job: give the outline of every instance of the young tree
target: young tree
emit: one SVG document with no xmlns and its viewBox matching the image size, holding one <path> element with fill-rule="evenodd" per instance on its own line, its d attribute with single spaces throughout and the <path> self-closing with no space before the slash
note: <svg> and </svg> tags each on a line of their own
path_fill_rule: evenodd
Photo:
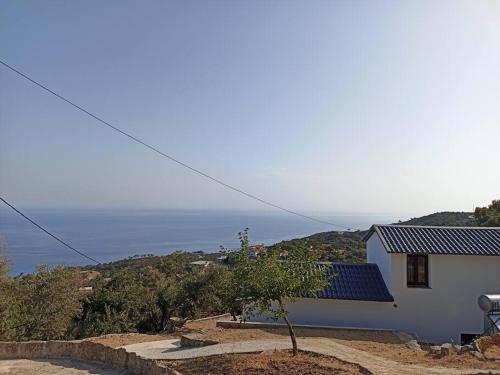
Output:
<svg viewBox="0 0 500 375">
<path fill-rule="evenodd" d="M 298 354 L 296 338 L 286 305 L 288 302 L 293 302 L 295 298 L 304 296 L 315 297 L 317 293 L 325 288 L 329 281 L 327 274 L 328 267 L 319 265 L 316 258 L 304 247 L 297 247 L 291 250 L 285 258 L 281 259 L 279 253 L 267 250 L 256 255 L 254 260 L 248 249 L 248 239 L 247 230 L 240 234 L 242 246 L 237 255 L 235 272 L 241 284 L 241 298 L 249 303 L 245 308 L 249 315 L 261 314 L 269 316 L 274 320 L 283 319 L 287 325 L 291 340 L 294 355 Z"/>
<path fill-rule="evenodd" d="M 230 313 L 234 321 L 237 321 L 237 316 L 242 313 L 250 294 L 248 289 L 251 285 L 246 281 L 251 279 L 252 264 L 253 262 L 250 256 L 249 242 L 248 237 L 248 227 L 244 231 L 239 233 L 240 249 L 238 252 L 232 252 L 226 249 L 221 246 L 221 252 L 227 255 L 227 261 L 230 267 L 220 271 L 219 286 L 217 291 L 222 305 L 223 310 Z"/>
</svg>

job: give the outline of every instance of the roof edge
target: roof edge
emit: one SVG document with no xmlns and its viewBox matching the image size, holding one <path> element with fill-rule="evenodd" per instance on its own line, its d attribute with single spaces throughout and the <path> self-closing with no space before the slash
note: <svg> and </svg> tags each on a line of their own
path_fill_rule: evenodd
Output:
<svg viewBox="0 0 500 375">
<path fill-rule="evenodd" d="M 439 226 L 423 225 L 401 224 L 373 224 L 371 229 L 370 230 L 374 227 L 402 227 L 425 228 L 430 228 L 447 229 L 451 229 L 482 230 L 500 230 L 500 227 L 494 227 L 462 226 Z"/>
<path fill-rule="evenodd" d="M 392 226 L 394 225 L 389 225 L 373 224 L 370 228 L 368 232 L 363 236 L 362 241 L 367 242 L 369 239 L 373 234 L 373 233 L 377 233 L 382 244 L 387 253 L 392 253 L 392 250 L 386 240 L 384 236 L 380 231 L 378 228 L 381 226 Z"/>
<path fill-rule="evenodd" d="M 396 224 L 373 224 L 362 238 L 361 241 L 367 242 L 373 233 L 377 233 L 386 251 L 389 253 L 393 252 L 386 241 L 384 235 L 377 229 L 380 227 L 392 227 L 415 228 L 419 228 L 442 229 L 446 229 L 479 230 L 500 230 L 500 227 L 482 227 L 460 226 L 440 226 L 418 225 Z"/>
<path fill-rule="evenodd" d="M 371 236 L 375 231 L 375 228 L 376 224 L 373 224 L 365 234 L 362 238 L 362 241 L 366 242 Z"/>
</svg>

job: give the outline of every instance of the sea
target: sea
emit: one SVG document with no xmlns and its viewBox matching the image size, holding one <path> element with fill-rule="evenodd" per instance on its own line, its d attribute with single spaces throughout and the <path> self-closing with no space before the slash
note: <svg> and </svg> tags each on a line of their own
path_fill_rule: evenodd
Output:
<svg viewBox="0 0 500 375">
<path fill-rule="evenodd" d="M 191 251 L 218 252 L 221 246 L 231 250 L 239 247 L 238 233 L 248 227 L 250 243 L 268 245 L 284 240 L 302 237 L 316 233 L 340 229 L 281 212 L 265 211 L 222 210 L 121 209 L 23 209 L 25 214 L 72 246 L 102 263 L 113 261 L 137 255 L 166 255 L 178 250 Z M 68 249 L 15 213 L 6 209 L 0 209 L 0 238 L 3 255 L 8 259 L 11 275 L 33 272 L 38 264 L 54 265 L 87 265 L 91 262 Z M 315 214 L 317 218 L 351 228 L 366 229 L 373 223 L 391 223 L 400 218 L 389 215 L 323 213 Z"/>
</svg>

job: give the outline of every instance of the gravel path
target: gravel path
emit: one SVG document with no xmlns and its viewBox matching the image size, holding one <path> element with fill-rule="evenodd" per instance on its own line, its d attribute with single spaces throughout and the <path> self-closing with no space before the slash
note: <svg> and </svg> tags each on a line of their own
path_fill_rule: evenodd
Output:
<svg viewBox="0 0 500 375">
<path fill-rule="evenodd" d="M 323 338 L 306 338 L 298 340 L 299 349 L 320 354 L 332 356 L 343 361 L 357 364 L 369 370 L 376 375 L 449 375 L 476 374 L 500 374 L 500 371 L 493 370 L 464 370 L 441 367 L 427 367 L 415 365 L 406 365 L 393 361 Z M 144 357 L 154 359 L 177 360 L 232 353 L 246 353 L 273 350 L 291 349 L 289 340 L 261 340 L 233 342 L 194 348 L 180 348 L 178 340 L 167 340 L 124 346 L 127 351 L 132 351 Z"/>
<path fill-rule="evenodd" d="M 66 359 L 29 360 L 23 359 L 16 360 L 0 360 L 0 374 L 5 375 L 90 375 L 133 375 L 128 372 L 108 368 L 98 364 Z"/>
<path fill-rule="evenodd" d="M 470 370 L 454 369 L 446 367 L 428 367 L 416 365 L 406 365 L 377 356 L 370 353 L 337 343 L 332 340 L 317 338 L 307 338 L 299 340 L 299 348 L 303 350 L 309 351 L 320 354 L 333 356 L 341 360 L 348 362 L 355 363 L 369 370 L 374 374 L 379 375 L 443 375 L 448 374 L 452 375 L 471 374 L 500 374 L 500 371 L 494 370 Z"/>
</svg>

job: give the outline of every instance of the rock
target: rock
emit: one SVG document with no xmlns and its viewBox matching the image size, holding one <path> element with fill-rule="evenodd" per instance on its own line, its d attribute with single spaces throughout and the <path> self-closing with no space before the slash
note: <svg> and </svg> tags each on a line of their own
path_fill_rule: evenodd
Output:
<svg viewBox="0 0 500 375">
<path fill-rule="evenodd" d="M 405 343 L 405 344 L 407 347 L 414 351 L 422 351 L 422 349 L 420 345 L 417 341 L 418 340 L 410 340 Z"/>
<path fill-rule="evenodd" d="M 444 356 L 448 356 L 452 355 L 455 351 L 454 345 L 449 343 L 446 343 L 441 345 L 441 354 Z"/>
<path fill-rule="evenodd" d="M 422 349 L 415 336 L 405 332 L 399 331 L 394 331 L 394 334 L 410 349 L 414 351 L 422 351 Z"/>
<path fill-rule="evenodd" d="M 474 344 L 479 352 L 481 353 L 485 353 L 488 348 L 493 345 L 500 345 L 500 333 L 497 333 L 492 336 L 482 336 L 475 340 Z"/>
<path fill-rule="evenodd" d="M 483 354 L 477 351 L 474 351 L 470 353 L 479 360 L 484 360 L 485 358 Z"/>
<path fill-rule="evenodd" d="M 459 351 L 459 354 L 462 354 L 475 351 L 473 345 L 465 345 L 461 347 Z"/>
<path fill-rule="evenodd" d="M 500 345 L 500 332 L 495 334 L 492 337 L 492 344 L 495 345 Z"/>
<path fill-rule="evenodd" d="M 182 327 L 187 321 L 187 319 L 176 317 L 170 317 L 168 321 L 164 330 L 165 332 L 170 333 L 174 332 L 176 329 Z"/>
<path fill-rule="evenodd" d="M 210 340 L 204 339 L 200 335 L 196 334 L 185 334 L 187 335 L 182 335 L 181 338 L 180 343 L 181 347 L 199 347 L 212 345 L 219 344 L 219 342 L 214 340 Z"/>
<path fill-rule="evenodd" d="M 483 353 L 491 346 L 493 345 L 493 338 L 489 336 L 483 336 L 475 340 L 475 343 L 474 343 L 478 351 L 478 352 Z"/>
<path fill-rule="evenodd" d="M 430 348 L 430 352 L 433 354 L 440 354 L 441 352 L 441 346 L 431 346 Z"/>
</svg>

